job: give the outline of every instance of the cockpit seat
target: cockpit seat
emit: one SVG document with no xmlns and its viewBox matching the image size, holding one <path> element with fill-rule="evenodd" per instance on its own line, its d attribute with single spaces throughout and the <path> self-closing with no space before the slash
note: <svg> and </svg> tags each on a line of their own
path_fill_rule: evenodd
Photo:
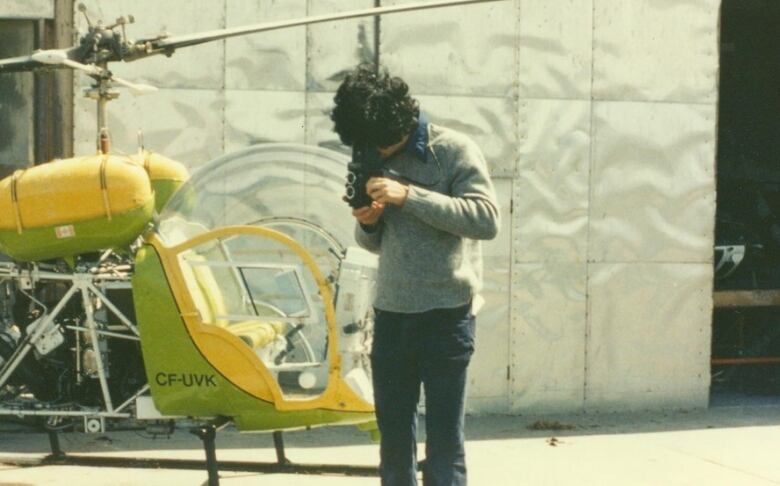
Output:
<svg viewBox="0 0 780 486">
<path fill-rule="evenodd" d="M 227 330 L 241 338 L 251 348 L 255 349 L 264 347 L 284 334 L 285 322 L 269 322 L 252 320 L 232 324 L 226 327 Z"/>
<path fill-rule="evenodd" d="M 201 316 L 202 322 L 220 327 L 237 336 L 251 348 L 257 351 L 262 348 L 282 337 L 286 326 L 285 322 L 275 321 L 251 320 L 232 322 L 226 317 L 229 313 L 227 308 L 222 290 L 210 267 L 199 263 L 207 261 L 204 257 L 195 253 L 187 253 L 181 266 L 188 289 L 195 305 Z"/>
</svg>

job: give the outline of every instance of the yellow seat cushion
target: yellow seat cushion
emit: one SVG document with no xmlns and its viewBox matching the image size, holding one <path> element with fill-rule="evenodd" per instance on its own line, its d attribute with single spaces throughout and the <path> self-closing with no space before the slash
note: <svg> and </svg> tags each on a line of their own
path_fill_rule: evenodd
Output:
<svg viewBox="0 0 780 486">
<path fill-rule="evenodd" d="M 285 326 L 285 322 L 252 320 L 232 323 L 223 316 L 228 314 L 221 288 L 211 269 L 207 265 L 197 264 L 206 260 L 203 256 L 193 253 L 187 254 L 182 264 L 182 272 L 195 305 L 199 312 L 204 323 L 218 326 L 230 332 L 238 337 L 253 349 L 263 347 L 270 343 L 283 333 Z"/>
</svg>

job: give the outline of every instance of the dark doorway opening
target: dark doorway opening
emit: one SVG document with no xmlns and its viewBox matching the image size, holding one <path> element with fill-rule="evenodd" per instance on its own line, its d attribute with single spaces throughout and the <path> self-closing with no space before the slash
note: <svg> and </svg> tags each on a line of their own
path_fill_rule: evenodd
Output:
<svg viewBox="0 0 780 486">
<path fill-rule="evenodd" d="M 717 205 L 713 331 L 711 406 L 765 402 L 780 404 L 780 32 L 780 0 L 722 0 L 721 16 L 719 110 L 717 173 Z"/>
<path fill-rule="evenodd" d="M 68 69 L 28 72 L 4 73 L 0 76 L 0 178 L 5 177 L 18 169 L 60 158 L 72 156 L 73 150 L 73 72 Z M 53 5 L 54 18 L 36 18 L 35 15 L 52 15 L 41 8 L 38 13 L 33 5 L 30 13 L 18 14 L 12 5 L 0 9 L 0 59 L 29 55 L 36 49 L 68 48 L 73 44 L 73 0 L 57 0 Z"/>
</svg>

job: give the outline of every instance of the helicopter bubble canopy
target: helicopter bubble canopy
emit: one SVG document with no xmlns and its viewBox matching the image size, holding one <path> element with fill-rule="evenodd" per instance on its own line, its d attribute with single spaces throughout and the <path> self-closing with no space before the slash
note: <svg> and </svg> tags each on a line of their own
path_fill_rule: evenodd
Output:
<svg viewBox="0 0 780 486">
<path fill-rule="evenodd" d="M 174 246 L 203 233 L 227 226 L 263 226 L 285 234 L 305 247 L 325 274 L 332 279 L 336 279 L 347 248 L 357 246 L 354 237 L 354 220 L 351 216 L 349 207 L 342 200 L 346 168 L 349 158 L 345 155 L 328 149 L 298 144 L 279 144 L 274 143 L 253 146 L 215 159 L 195 171 L 190 178 L 173 196 L 162 212 L 157 232 L 167 246 Z"/>
<path fill-rule="evenodd" d="M 192 275 L 189 293 L 222 295 L 220 305 L 208 305 L 208 297 L 199 312 L 202 317 L 211 313 L 215 324 L 220 314 L 239 323 L 221 326 L 229 331 L 240 328 L 238 336 L 246 341 L 276 379 L 285 400 L 310 400 L 325 393 L 329 383 L 330 355 L 337 352 L 341 357 L 340 368 L 343 380 L 367 403 L 371 403 L 370 370 L 367 357 L 370 345 L 371 309 L 377 257 L 356 247 L 354 237 L 354 220 L 342 199 L 348 156 L 322 148 L 292 144 L 264 144 L 218 158 L 195 171 L 187 182 L 176 192 L 161 214 L 157 232 L 164 245 L 169 247 L 185 246 L 201 235 L 227 227 L 234 227 L 236 232 L 222 233 L 179 255 L 183 273 Z M 268 340 L 253 328 L 253 335 L 246 335 L 242 326 L 258 317 L 288 323 L 287 335 L 292 328 L 303 345 L 288 356 L 282 356 L 273 345 L 273 335 Z M 305 250 L 321 277 L 314 278 L 311 267 L 277 241 L 241 233 L 238 227 L 257 226 L 280 232 Z M 330 301 L 321 285 L 326 285 L 337 292 Z M 208 273 L 215 284 L 207 286 L 202 273 Z M 242 276 L 234 283 L 228 268 Z M 329 317 L 326 307 L 331 304 L 335 315 Z M 253 302 L 250 310 L 245 303 Z M 252 298 L 240 298 L 245 293 Z M 327 323 L 333 318 L 333 328 Z"/>
<path fill-rule="evenodd" d="M 296 144 L 262 144 L 220 157 L 199 168 L 171 199 L 161 214 L 159 229 L 160 236 L 167 245 L 175 245 L 198 234 L 225 226 L 242 225 L 259 225 L 272 227 L 296 238 L 296 227 L 318 228 L 323 232 L 321 236 L 340 250 L 355 245 L 353 219 L 349 214 L 349 207 L 341 200 L 344 190 L 344 179 L 349 158 L 343 154 L 322 148 Z M 182 230 L 182 222 L 189 223 L 186 230 Z"/>
</svg>

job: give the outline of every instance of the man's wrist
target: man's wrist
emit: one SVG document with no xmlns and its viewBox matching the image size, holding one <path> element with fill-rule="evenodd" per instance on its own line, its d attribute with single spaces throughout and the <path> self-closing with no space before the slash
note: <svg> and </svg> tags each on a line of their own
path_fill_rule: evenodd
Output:
<svg viewBox="0 0 780 486">
<path fill-rule="evenodd" d="M 404 192 L 401 200 L 399 204 L 399 206 L 403 206 L 407 200 L 409 196 L 410 189 L 409 185 L 403 185 L 403 192 Z"/>
</svg>

